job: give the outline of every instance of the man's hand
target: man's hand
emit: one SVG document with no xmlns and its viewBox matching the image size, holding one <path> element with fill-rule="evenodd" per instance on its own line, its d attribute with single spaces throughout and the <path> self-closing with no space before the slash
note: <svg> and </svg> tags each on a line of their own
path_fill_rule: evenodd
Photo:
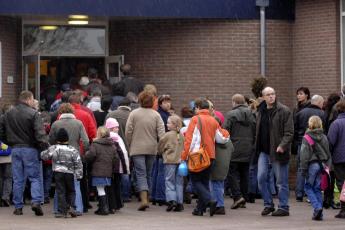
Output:
<svg viewBox="0 0 345 230">
<path fill-rule="evenodd" d="M 280 146 L 278 146 L 276 152 L 279 153 L 284 153 L 284 149 Z"/>
</svg>

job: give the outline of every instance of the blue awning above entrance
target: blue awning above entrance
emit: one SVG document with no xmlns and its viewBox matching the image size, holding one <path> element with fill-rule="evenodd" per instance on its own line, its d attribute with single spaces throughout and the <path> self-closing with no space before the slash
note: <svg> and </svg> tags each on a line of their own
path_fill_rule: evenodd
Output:
<svg viewBox="0 0 345 230">
<path fill-rule="evenodd" d="M 134 17 L 157 18 L 215 18 L 238 19 L 259 19 L 259 14 L 258 7 L 256 7 L 255 0 L 0 0 L 0 15 L 55 15 L 60 16 L 74 14 L 85 14 L 90 16 L 111 17 Z M 267 19 L 273 19 L 294 20 L 294 0 L 271 0 L 270 5 L 267 10 Z"/>
</svg>

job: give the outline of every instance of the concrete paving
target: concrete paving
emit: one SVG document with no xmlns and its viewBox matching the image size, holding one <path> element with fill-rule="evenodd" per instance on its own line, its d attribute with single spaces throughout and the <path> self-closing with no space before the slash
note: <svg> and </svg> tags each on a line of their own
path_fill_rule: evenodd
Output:
<svg viewBox="0 0 345 230">
<path fill-rule="evenodd" d="M 270 216 L 262 217 L 260 214 L 263 208 L 262 200 L 257 200 L 255 204 L 247 204 L 247 208 L 243 208 L 236 210 L 230 210 L 230 206 L 232 202 L 231 198 L 226 198 L 226 210 L 227 212 L 225 216 L 215 216 L 211 218 L 207 215 L 200 217 L 192 216 L 191 212 L 195 205 L 195 199 L 191 205 L 185 205 L 185 211 L 180 213 L 167 213 L 164 207 L 152 206 L 145 212 L 138 212 L 136 209 L 140 203 L 135 202 L 127 203 L 125 208 L 113 215 L 105 216 L 97 216 L 93 214 L 94 208 L 90 212 L 78 218 L 56 219 L 52 213 L 52 205 L 50 204 L 43 207 L 45 214 L 43 217 L 35 217 L 29 206 L 24 206 L 24 216 L 13 216 L 13 208 L 0 208 L 0 229 L 41 230 L 66 230 L 70 229 L 75 230 L 106 230 L 110 229 L 125 230 L 163 230 L 181 230 L 199 230 L 203 229 L 207 230 L 252 229 L 321 229 L 325 230 L 332 229 L 345 229 L 345 220 L 334 219 L 334 215 L 339 211 L 330 209 L 324 211 L 324 222 L 311 221 L 312 209 L 308 203 L 296 203 L 291 196 L 291 208 L 289 217 L 274 217 Z M 91 204 L 96 208 L 96 203 Z"/>
</svg>

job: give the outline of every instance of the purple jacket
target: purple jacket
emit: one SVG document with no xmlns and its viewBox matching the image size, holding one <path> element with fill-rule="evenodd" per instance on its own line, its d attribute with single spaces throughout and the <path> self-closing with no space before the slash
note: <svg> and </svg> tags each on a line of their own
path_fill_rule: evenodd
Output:
<svg viewBox="0 0 345 230">
<path fill-rule="evenodd" d="M 331 148 L 332 158 L 333 163 L 345 163 L 345 113 L 340 113 L 342 114 L 339 114 L 337 119 L 332 123 L 329 129 L 328 136 L 329 143 Z"/>
</svg>

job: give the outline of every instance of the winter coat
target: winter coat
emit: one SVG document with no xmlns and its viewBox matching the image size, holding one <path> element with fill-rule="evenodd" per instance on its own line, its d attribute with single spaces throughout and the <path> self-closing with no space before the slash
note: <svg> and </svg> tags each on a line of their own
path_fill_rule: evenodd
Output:
<svg viewBox="0 0 345 230">
<path fill-rule="evenodd" d="M 82 122 L 86 131 L 86 132 L 90 142 L 91 141 L 96 137 L 96 133 L 97 129 L 96 122 L 91 116 L 88 112 L 84 111 L 79 104 L 75 104 L 73 103 L 72 105 L 74 109 L 74 114 L 76 118 Z"/>
<path fill-rule="evenodd" d="M 119 134 L 123 140 L 125 144 L 127 150 L 129 149 L 128 146 L 128 144 L 125 135 L 126 124 L 130 113 L 131 112 L 131 108 L 127 106 L 119 106 L 116 110 L 109 113 L 108 114 L 106 117 L 104 122 L 109 118 L 114 118 L 118 121 L 119 125 Z"/>
<path fill-rule="evenodd" d="M 276 102 L 273 107 L 269 119 L 269 141 L 270 145 L 269 149 L 270 153 L 270 157 L 272 161 L 277 161 L 281 163 L 288 163 L 290 158 L 290 151 L 291 143 L 293 139 L 294 130 L 293 119 L 292 113 L 288 107 L 278 102 Z M 259 155 L 258 143 L 260 139 L 260 125 L 261 121 L 262 113 L 267 112 L 267 105 L 264 100 L 259 106 L 257 115 L 256 136 L 256 159 Z M 277 153 L 276 150 L 278 146 L 282 147 L 284 151 L 283 153 Z"/>
<path fill-rule="evenodd" d="M 184 146 L 184 138 L 182 134 L 178 133 L 175 131 L 170 131 L 166 133 L 165 133 L 163 137 L 160 140 L 158 146 L 158 154 L 161 154 L 163 158 L 163 163 L 166 164 L 179 164 L 181 159 L 181 154 L 183 150 Z"/>
<path fill-rule="evenodd" d="M 67 132 L 69 136 L 69 144 L 71 145 L 79 151 L 80 151 L 80 141 L 82 141 L 84 149 L 88 149 L 89 145 L 89 140 L 87 134 L 83 125 L 81 121 L 76 119 L 76 118 L 73 114 L 65 113 L 61 114 L 60 118 L 52 124 L 49 134 L 49 140 L 50 144 L 56 144 L 56 137 L 59 130 L 59 129 L 64 128 Z"/>
<path fill-rule="evenodd" d="M 219 143 L 224 144 L 229 141 L 229 134 L 227 130 L 221 128 L 219 124 L 215 118 L 211 115 L 208 109 L 204 109 L 199 111 L 197 115 L 192 117 L 191 121 L 185 134 L 184 150 L 181 156 L 181 160 L 186 160 L 190 152 L 194 152 L 200 149 L 201 144 L 203 144 L 206 151 L 209 155 L 211 159 L 215 159 L 215 142 Z M 200 128 L 198 122 L 200 116 L 202 127 L 201 126 L 202 131 L 200 133 Z M 201 143 L 201 138 L 202 140 L 203 143 Z"/>
<path fill-rule="evenodd" d="M 330 144 L 332 155 L 332 159 L 333 163 L 345 163 L 345 113 L 340 113 L 337 118 L 331 125 L 327 136 Z"/>
<path fill-rule="evenodd" d="M 101 109 L 101 97 L 97 96 L 98 97 L 92 97 L 88 104 L 87 103 L 87 108 L 89 108 L 92 112 L 93 110 L 93 112 Z"/>
<path fill-rule="evenodd" d="M 170 115 L 170 113 L 164 110 L 159 106 L 158 110 L 157 111 L 160 115 L 163 121 L 165 129 L 165 132 L 168 132 L 167 123 L 168 119 Z"/>
<path fill-rule="evenodd" d="M 158 112 L 150 108 L 138 108 L 131 112 L 128 118 L 126 125 L 125 133 L 129 149 L 130 156 L 141 155 L 157 155 L 158 140 L 165 134 L 164 128 L 164 124 Z"/>
<path fill-rule="evenodd" d="M 324 112 L 317 106 L 312 104 L 307 107 L 301 110 L 295 115 L 294 132 L 294 140 L 298 145 L 302 143 L 302 140 L 306 130 L 308 126 L 308 121 L 311 116 L 319 116 L 323 122 L 324 125 Z"/>
<path fill-rule="evenodd" d="M 313 146 L 310 145 L 305 137 L 302 139 L 302 143 L 300 153 L 300 168 L 303 170 L 307 170 L 309 165 L 310 164 L 308 163 L 321 161 L 322 162 L 326 162 L 330 160 L 331 156 L 329 148 L 329 144 L 326 135 L 323 134 L 323 130 L 321 129 L 317 129 L 313 130 L 307 130 L 305 134 L 310 136 L 314 142 Z M 330 165 L 329 161 L 327 165 Z"/>
<path fill-rule="evenodd" d="M 92 169 L 91 174 L 94 177 L 112 177 L 114 171 L 118 164 L 119 157 L 115 146 L 111 138 L 101 138 L 93 141 L 88 152 L 87 152 L 85 156 L 85 160 L 90 164 Z"/>
<path fill-rule="evenodd" d="M 46 134 L 41 117 L 39 112 L 35 110 L 28 105 L 24 103 L 20 103 L 5 113 L 0 119 L 0 139 L 13 148 L 14 147 L 27 147 L 36 148 L 40 150 L 45 150 L 48 146 L 48 137 Z"/>
<path fill-rule="evenodd" d="M 228 174 L 231 156 L 234 151 L 234 147 L 231 141 L 229 141 L 225 144 L 216 144 L 216 156 L 214 164 L 212 169 L 211 176 L 211 180 L 215 180 L 224 181 L 226 178 Z"/>
<path fill-rule="evenodd" d="M 234 148 L 234 152 L 232 153 L 231 160 L 233 162 L 249 162 L 251 159 L 254 152 L 256 122 L 256 120 L 251 110 L 245 105 L 238 105 L 231 110 L 227 113 L 225 121 L 223 127 L 228 130 L 231 135 L 230 138 L 232 142 Z"/>
<path fill-rule="evenodd" d="M 70 145 L 56 144 L 58 145 L 54 145 L 50 146 L 46 151 L 41 152 L 41 159 L 44 160 L 48 160 L 52 159 L 52 168 L 54 172 L 68 173 L 76 175 L 77 179 L 81 179 L 83 176 L 83 166 L 79 153 L 77 149 Z"/>
</svg>

